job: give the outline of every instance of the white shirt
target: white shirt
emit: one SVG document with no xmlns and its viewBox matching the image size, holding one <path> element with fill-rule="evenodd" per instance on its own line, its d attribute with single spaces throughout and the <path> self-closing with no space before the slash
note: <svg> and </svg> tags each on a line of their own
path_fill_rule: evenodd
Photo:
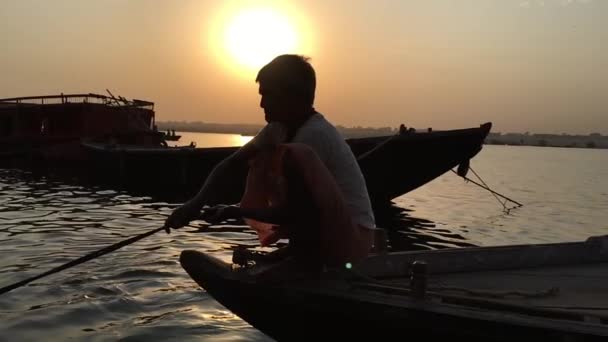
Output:
<svg viewBox="0 0 608 342">
<path fill-rule="evenodd" d="M 357 161 L 349 146 L 334 126 L 325 119 L 323 115 L 319 113 L 315 113 L 300 127 L 291 142 L 306 144 L 315 152 L 328 169 L 333 176 L 337 184 L 341 190 L 355 223 L 371 228 L 375 228 L 375 220 L 368 193 L 364 177 Z"/>
</svg>

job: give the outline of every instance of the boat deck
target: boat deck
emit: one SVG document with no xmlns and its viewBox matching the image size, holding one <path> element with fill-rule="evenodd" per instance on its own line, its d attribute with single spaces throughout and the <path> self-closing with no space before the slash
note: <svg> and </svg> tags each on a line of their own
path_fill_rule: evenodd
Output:
<svg viewBox="0 0 608 342">
<path fill-rule="evenodd" d="M 444 296 L 449 299 L 458 298 L 464 301 L 478 299 L 480 303 L 502 305 L 513 305 L 515 309 L 520 306 L 522 310 L 528 309 L 546 309 L 548 313 L 555 311 L 577 315 L 584 321 L 603 322 L 608 330 L 608 262 L 599 263 L 511 270 L 467 272 L 437 274 L 429 276 L 427 289 L 431 298 Z M 404 288 L 409 288 L 410 279 L 399 278 L 382 281 L 387 287 Z"/>
<path fill-rule="evenodd" d="M 295 272 L 277 280 L 258 276 L 273 265 L 262 262 L 241 268 L 195 251 L 183 251 L 180 261 L 191 277 L 219 301 L 238 315 L 272 336 L 290 337 L 293 331 L 299 331 L 307 324 L 287 317 L 317 317 L 315 324 L 343 333 L 347 331 L 353 336 L 378 332 L 368 327 L 381 324 L 388 335 L 406 328 L 414 336 L 436 335 L 445 337 L 455 335 L 483 340 L 512 341 L 523 337 L 563 341 L 604 341 L 608 336 L 608 236 L 590 238 L 583 242 L 529 245 L 459 248 L 440 250 L 375 254 L 351 267 L 328 269 L 318 276 Z"/>
</svg>

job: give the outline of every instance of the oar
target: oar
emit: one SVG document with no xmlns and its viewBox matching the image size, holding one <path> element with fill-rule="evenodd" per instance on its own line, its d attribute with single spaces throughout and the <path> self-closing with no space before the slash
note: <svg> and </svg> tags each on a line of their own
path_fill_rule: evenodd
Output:
<svg viewBox="0 0 608 342">
<path fill-rule="evenodd" d="M 162 230 L 167 230 L 169 233 L 169 229 L 163 225 L 163 226 L 130 238 L 106 247 L 102 249 L 95 251 L 77 259 L 64 264 L 43 273 L 18 282 L 2 288 L 0 288 L 0 295 L 27 284 L 33 281 L 58 272 L 85 262 L 114 251 L 142 239 L 154 234 Z"/>
</svg>

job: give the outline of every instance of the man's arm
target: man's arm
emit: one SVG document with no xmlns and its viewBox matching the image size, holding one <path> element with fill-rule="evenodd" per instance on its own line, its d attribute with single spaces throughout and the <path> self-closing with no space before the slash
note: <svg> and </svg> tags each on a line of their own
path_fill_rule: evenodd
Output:
<svg viewBox="0 0 608 342">
<path fill-rule="evenodd" d="M 236 179 L 242 178 L 246 177 L 248 159 L 257 153 L 257 147 L 253 141 L 251 141 L 217 164 L 207 177 L 203 185 L 197 195 L 173 211 L 166 221 L 164 226 L 172 228 L 179 228 L 187 224 L 192 220 L 198 217 L 203 206 L 207 204 L 214 204 L 221 200 L 221 195 L 226 193 L 226 189 L 232 188 Z"/>
<path fill-rule="evenodd" d="M 284 126 L 278 123 L 269 123 L 251 140 L 231 155 L 222 161 L 211 171 L 201 189 L 196 196 L 174 211 L 166 221 L 164 226 L 172 228 L 180 228 L 199 216 L 201 208 L 207 204 L 216 204 L 225 199 L 221 196 L 230 193 L 235 183 L 239 183 L 245 179 L 248 167 L 247 163 L 249 159 L 253 157 L 261 150 L 280 143 L 285 140 L 285 131 Z"/>
<path fill-rule="evenodd" d="M 206 210 L 203 216 L 203 219 L 212 224 L 220 223 L 228 219 L 236 219 L 247 218 L 256 220 L 262 222 L 277 225 L 283 225 L 289 223 L 293 218 L 287 206 L 279 206 L 260 208 L 245 208 L 235 205 L 220 205 Z"/>
<path fill-rule="evenodd" d="M 247 163 L 250 157 L 255 153 L 256 147 L 252 144 L 248 143 L 217 164 L 209 174 L 197 195 L 186 203 L 193 206 L 200 210 L 204 205 L 217 204 L 222 201 L 222 195 L 234 188 L 235 180 L 240 180 L 245 178 L 247 173 L 248 167 Z"/>
<path fill-rule="evenodd" d="M 286 137 L 286 130 L 283 124 L 274 122 L 268 124 L 251 140 L 232 155 L 221 162 L 212 170 L 205 183 L 197 195 L 191 200 L 192 206 L 196 207 L 200 210 L 204 204 L 216 204 L 224 199 L 220 196 L 231 191 L 234 184 L 240 181 L 245 180 L 248 168 L 247 161 L 256 155 L 259 151 L 271 148 L 285 141 Z"/>
</svg>

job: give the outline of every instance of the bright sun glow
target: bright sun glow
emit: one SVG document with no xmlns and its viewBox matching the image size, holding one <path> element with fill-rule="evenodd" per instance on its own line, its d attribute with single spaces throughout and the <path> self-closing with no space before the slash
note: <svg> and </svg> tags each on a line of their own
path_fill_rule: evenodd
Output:
<svg viewBox="0 0 608 342">
<path fill-rule="evenodd" d="M 287 16 L 275 10 L 268 8 L 257 8 L 251 9 L 243 10 L 233 17 L 228 23 L 225 31 L 224 40 L 225 48 L 228 55 L 236 62 L 247 69 L 252 70 L 257 70 L 278 55 L 285 53 L 297 53 L 297 49 L 299 44 L 296 31 L 290 22 Z"/>
</svg>

